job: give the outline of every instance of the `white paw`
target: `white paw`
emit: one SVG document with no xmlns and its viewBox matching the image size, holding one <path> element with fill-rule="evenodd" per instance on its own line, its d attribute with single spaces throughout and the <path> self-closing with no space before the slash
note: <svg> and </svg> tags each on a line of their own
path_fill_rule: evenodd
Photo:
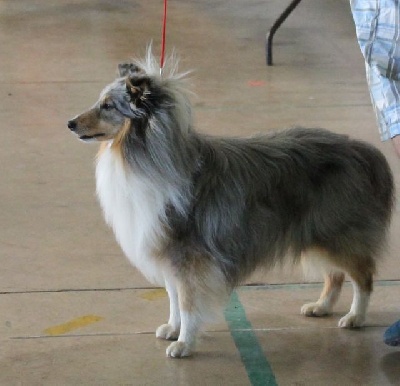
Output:
<svg viewBox="0 0 400 386">
<path fill-rule="evenodd" d="M 304 304 L 301 308 L 301 314 L 307 316 L 311 316 L 315 317 L 324 316 L 331 314 L 331 310 L 329 309 L 325 306 L 317 302 L 315 303 L 310 303 Z"/>
<path fill-rule="evenodd" d="M 172 340 L 177 340 L 179 335 L 179 327 L 178 329 L 174 329 L 170 324 L 164 324 L 160 326 L 159 326 L 156 331 L 156 337 L 161 339 Z"/>
<path fill-rule="evenodd" d="M 187 344 L 185 342 L 181 342 L 177 341 L 178 342 L 174 342 L 169 345 L 166 351 L 166 355 L 169 357 L 177 358 L 186 357 L 191 355 L 191 347 Z"/>
<path fill-rule="evenodd" d="M 363 315 L 358 315 L 351 312 L 348 313 L 348 314 L 341 318 L 338 324 L 339 328 L 359 328 L 363 326 L 365 321 L 365 316 Z"/>
</svg>

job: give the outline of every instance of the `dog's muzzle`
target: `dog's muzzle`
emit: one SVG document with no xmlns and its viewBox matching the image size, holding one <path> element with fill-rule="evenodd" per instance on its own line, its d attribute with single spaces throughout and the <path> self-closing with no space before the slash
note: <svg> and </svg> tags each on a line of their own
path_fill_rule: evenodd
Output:
<svg viewBox="0 0 400 386">
<path fill-rule="evenodd" d="M 91 135 L 81 135 L 76 132 L 78 126 L 76 121 L 74 120 L 69 120 L 67 124 L 68 128 L 73 132 L 78 135 L 80 140 L 84 141 L 86 141 L 84 142 L 93 140 L 97 138 L 103 137 L 106 135 L 103 133 L 99 133 Z"/>
</svg>

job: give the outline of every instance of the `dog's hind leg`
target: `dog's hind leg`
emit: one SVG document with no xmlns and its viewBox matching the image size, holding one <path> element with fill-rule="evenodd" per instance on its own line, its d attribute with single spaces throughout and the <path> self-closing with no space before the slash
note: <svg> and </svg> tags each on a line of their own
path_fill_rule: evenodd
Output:
<svg viewBox="0 0 400 386">
<path fill-rule="evenodd" d="M 373 285 L 373 275 L 375 271 L 375 263 L 374 258 L 370 256 L 354 255 L 334 255 L 320 249 L 318 261 L 314 257 L 315 253 L 304 255 L 305 263 L 308 260 L 315 263 L 321 262 L 320 267 L 325 270 L 329 265 L 332 273 L 325 276 L 325 285 L 320 298 L 316 303 L 307 304 L 302 307 L 301 313 L 308 316 L 321 316 L 330 313 L 334 304 L 338 298 L 344 278 L 343 272 L 346 272 L 349 276 L 353 285 L 353 301 L 349 313 L 339 320 L 339 327 L 346 328 L 356 328 L 360 327 L 364 324 L 370 296 Z"/>
<path fill-rule="evenodd" d="M 343 272 L 335 271 L 325 275 L 324 287 L 319 299 L 317 302 L 304 304 L 301 309 L 301 314 L 308 316 L 325 316 L 331 314 L 334 305 L 337 301 L 339 297 L 344 279 L 345 275 Z"/>
<path fill-rule="evenodd" d="M 373 287 L 373 269 L 369 269 L 364 267 L 364 269 L 360 269 L 348 272 L 350 276 L 353 287 L 353 301 L 349 313 L 340 319 L 338 326 L 342 328 L 357 328 L 363 326 L 366 316 L 369 300 Z"/>
<path fill-rule="evenodd" d="M 170 280 L 166 280 L 166 289 L 169 297 L 170 305 L 170 314 L 169 319 L 167 324 L 164 324 L 158 327 L 156 331 L 156 337 L 158 338 L 170 340 L 177 340 L 179 335 L 181 322 L 178 298 L 178 294 L 176 286 L 174 282 Z"/>
</svg>

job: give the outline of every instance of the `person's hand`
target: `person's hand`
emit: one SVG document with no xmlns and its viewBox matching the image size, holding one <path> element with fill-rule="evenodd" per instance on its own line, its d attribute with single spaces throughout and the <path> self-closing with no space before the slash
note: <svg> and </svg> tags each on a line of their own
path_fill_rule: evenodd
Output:
<svg viewBox="0 0 400 386">
<path fill-rule="evenodd" d="M 395 151 L 398 157 L 400 158 L 400 135 L 398 135 L 392 138 L 392 140 L 393 146 L 394 144 Z"/>
</svg>

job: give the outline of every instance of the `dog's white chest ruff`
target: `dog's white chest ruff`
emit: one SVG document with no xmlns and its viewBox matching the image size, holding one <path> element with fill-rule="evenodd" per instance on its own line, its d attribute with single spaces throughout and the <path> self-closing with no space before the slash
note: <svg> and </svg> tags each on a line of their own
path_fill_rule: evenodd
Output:
<svg viewBox="0 0 400 386">
<path fill-rule="evenodd" d="M 157 284 L 164 285 L 163 272 L 159 260 L 157 263 L 154 253 L 163 237 L 163 229 L 160 219 L 161 214 L 163 213 L 166 200 L 161 191 L 150 184 L 123 167 L 121 160 L 109 146 L 98 158 L 96 170 L 96 182 L 97 194 L 103 210 L 106 222 L 111 226 L 114 231 L 116 238 L 122 249 L 132 264 L 136 266 L 149 281 Z"/>
</svg>

